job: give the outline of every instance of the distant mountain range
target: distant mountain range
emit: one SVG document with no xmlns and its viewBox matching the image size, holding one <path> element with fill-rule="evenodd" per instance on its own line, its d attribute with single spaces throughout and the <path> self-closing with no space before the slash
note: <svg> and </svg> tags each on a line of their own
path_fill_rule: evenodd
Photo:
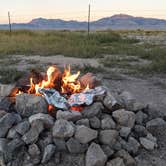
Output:
<svg viewBox="0 0 166 166">
<path fill-rule="evenodd" d="M 129 15 L 123 14 L 117 14 L 119 15 L 114 15 L 110 17 L 106 17 L 90 23 L 90 28 L 93 30 L 115 29 L 128 29 L 126 30 L 135 29 L 140 29 L 159 30 L 166 30 L 166 20 L 162 19 L 147 18 L 141 17 L 134 17 Z M 62 29 L 69 30 L 86 30 L 87 28 L 87 22 L 75 21 L 74 20 L 68 21 L 63 20 L 59 19 L 49 19 L 41 18 L 37 18 L 35 19 L 34 19 L 28 23 L 13 23 L 12 25 L 12 29 L 43 29 L 54 30 L 52 29 L 60 30 L 64 30 Z M 8 24 L 0 24 L 0 29 L 8 29 Z"/>
</svg>

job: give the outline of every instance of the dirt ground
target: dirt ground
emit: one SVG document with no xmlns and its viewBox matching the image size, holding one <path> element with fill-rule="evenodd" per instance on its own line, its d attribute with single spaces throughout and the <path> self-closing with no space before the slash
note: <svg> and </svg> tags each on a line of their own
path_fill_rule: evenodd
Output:
<svg viewBox="0 0 166 166">
<path fill-rule="evenodd" d="M 136 99 L 141 102 L 149 105 L 155 113 L 159 116 L 166 117 L 166 88 L 161 85 L 166 82 L 166 76 L 159 76 L 147 77 L 142 77 L 142 78 L 125 74 L 120 73 L 118 69 L 108 70 L 106 71 L 108 72 L 97 74 L 103 78 L 103 84 L 110 88 L 110 91 L 125 90 L 131 92 Z M 13 56 L 13 60 L 14 59 L 18 60 L 18 63 L 9 67 L 15 67 L 19 70 L 26 70 L 26 71 L 30 68 L 38 66 L 47 66 L 50 64 L 55 64 L 60 67 L 62 67 L 66 64 L 81 66 L 88 64 L 94 67 L 100 66 L 99 62 L 95 59 L 85 59 L 65 57 L 61 55 L 56 56 L 47 57 L 35 56 Z M 166 166 L 166 128 L 159 128 L 154 134 L 157 136 L 159 145 L 158 149 L 154 150 L 153 152 L 149 152 L 142 150 L 140 154 L 137 158 L 139 166 Z"/>
</svg>

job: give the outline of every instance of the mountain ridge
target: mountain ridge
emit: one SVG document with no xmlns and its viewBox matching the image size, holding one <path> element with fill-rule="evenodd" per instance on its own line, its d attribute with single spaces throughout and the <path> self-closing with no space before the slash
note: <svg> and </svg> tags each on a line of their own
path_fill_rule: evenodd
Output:
<svg viewBox="0 0 166 166">
<path fill-rule="evenodd" d="M 141 29 L 160 30 L 166 30 L 166 20 L 164 19 L 149 18 L 139 17 L 135 17 L 130 15 L 124 14 L 117 14 L 109 17 L 105 17 L 91 22 L 90 24 L 91 29 L 94 30 L 117 29 Z M 31 22 L 25 23 L 13 23 L 12 26 L 13 29 L 48 29 L 65 30 L 63 29 L 70 30 L 86 30 L 87 28 L 87 22 L 85 21 L 81 21 L 71 20 L 67 21 L 62 19 L 48 19 L 40 17 L 39 18 L 35 18 L 30 21 Z M 0 29 L 8 29 L 8 25 L 6 24 L 0 24 Z"/>
</svg>

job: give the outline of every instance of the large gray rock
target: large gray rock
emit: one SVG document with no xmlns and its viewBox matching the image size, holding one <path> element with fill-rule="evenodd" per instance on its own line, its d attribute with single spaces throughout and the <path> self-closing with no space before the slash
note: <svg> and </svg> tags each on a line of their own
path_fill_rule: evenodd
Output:
<svg viewBox="0 0 166 166">
<path fill-rule="evenodd" d="M 0 84 L 0 95 L 1 97 L 5 97 L 9 96 L 14 89 L 15 88 L 15 84 Z"/>
<path fill-rule="evenodd" d="M 114 159 L 113 159 L 108 162 L 107 162 L 106 166 L 125 166 L 125 165 L 122 158 L 118 157 Z"/>
<path fill-rule="evenodd" d="M 96 138 L 97 138 L 97 134 L 99 133 L 95 130 L 94 130 L 82 125 L 83 126 L 78 126 L 76 127 L 75 138 L 81 143 L 85 144 L 91 141 Z"/>
<path fill-rule="evenodd" d="M 5 136 L 10 128 L 15 124 L 19 123 L 21 121 L 21 117 L 17 114 L 13 113 L 8 113 L 4 115 L 0 120 L 0 137 L 5 137 Z"/>
<path fill-rule="evenodd" d="M 19 134 L 23 135 L 28 131 L 30 127 L 30 123 L 26 120 L 27 121 L 24 121 L 20 123 L 15 126 L 15 129 Z"/>
<path fill-rule="evenodd" d="M 74 128 L 71 123 L 70 124 L 67 120 L 61 119 L 60 119 L 56 121 L 53 127 L 53 137 L 58 138 L 68 138 L 73 136 L 75 130 L 74 129 Z"/>
<path fill-rule="evenodd" d="M 44 98 L 40 96 L 36 96 L 31 94 L 28 94 L 24 93 L 26 94 L 21 94 L 16 96 L 16 109 L 19 114 L 24 117 L 28 117 L 34 114 L 39 113 L 47 113 L 47 104 Z"/>
<path fill-rule="evenodd" d="M 147 120 L 148 117 L 147 114 L 146 114 L 141 111 L 140 111 L 136 113 L 136 124 L 142 125 L 145 120 Z"/>
<path fill-rule="evenodd" d="M 137 138 L 142 137 L 146 137 L 148 133 L 147 129 L 143 126 L 139 125 L 135 125 L 134 129 L 134 133 Z"/>
<path fill-rule="evenodd" d="M 9 130 L 7 136 L 7 138 L 12 139 L 19 138 L 20 136 L 15 129 L 15 126 L 10 129 Z"/>
<path fill-rule="evenodd" d="M 122 150 L 118 151 L 115 155 L 115 157 L 118 157 L 123 158 L 125 166 L 136 166 L 137 165 L 135 160 L 128 152 L 124 150 Z"/>
<path fill-rule="evenodd" d="M 44 152 L 41 163 L 46 163 L 50 160 L 54 153 L 56 149 L 55 145 L 51 144 L 50 144 L 46 146 L 44 150 Z"/>
<path fill-rule="evenodd" d="M 33 123 L 34 121 L 39 120 L 43 122 L 45 128 L 51 128 L 54 124 L 54 118 L 48 114 L 40 113 L 36 113 L 38 114 L 35 114 L 31 116 L 30 116 L 28 120 L 29 120 L 29 123 Z"/>
<path fill-rule="evenodd" d="M 118 110 L 114 112 L 113 113 L 112 115 L 113 117 L 119 125 L 132 128 L 134 126 L 135 122 L 135 114 L 133 112 L 124 110 L 125 109 L 122 109 Z"/>
<path fill-rule="evenodd" d="M 42 122 L 39 120 L 35 121 L 31 124 L 31 127 L 29 131 L 25 133 L 22 137 L 22 139 L 26 144 L 30 144 L 35 143 L 38 139 L 39 135 L 44 129 L 44 127 L 43 122 Z"/>
<path fill-rule="evenodd" d="M 155 127 L 166 126 L 166 122 L 161 118 L 155 118 L 157 119 L 152 119 L 152 120 L 146 123 L 146 128 L 150 131 L 152 131 L 156 129 L 157 128 Z"/>
<path fill-rule="evenodd" d="M 4 138 L 0 138 L 0 152 L 5 152 L 6 150 L 7 144 L 9 141 L 9 140 Z"/>
<path fill-rule="evenodd" d="M 56 115 L 56 118 L 59 119 L 63 119 L 71 121 L 76 121 L 81 119 L 82 118 L 82 114 L 80 112 L 76 111 L 63 111 L 59 110 Z"/>
<path fill-rule="evenodd" d="M 101 128 L 104 129 L 115 129 L 116 128 L 116 124 L 113 119 L 109 116 L 105 117 L 105 118 L 101 120 Z"/>
<path fill-rule="evenodd" d="M 152 141 L 146 138 L 141 137 L 140 140 L 141 145 L 146 149 L 149 150 L 153 150 L 155 147 L 155 143 Z"/>
<path fill-rule="evenodd" d="M 99 102 L 95 102 L 97 103 L 94 103 L 91 105 L 84 108 L 82 112 L 82 115 L 87 118 L 92 118 L 92 117 L 100 115 L 103 109 L 104 109 L 103 105 Z"/>
<path fill-rule="evenodd" d="M 81 144 L 78 140 L 74 138 L 70 138 L 67 142 L 66 144 L 68 149 L 70 153 L 84 153 L 88 148 L 88 144 Z"/>
<path fill-rule="evenodd" d="M 100 119 L 99 121 L 99 117 L 98 119 L 95 115 L 95 117 L 89 119 L 91 128 L 98 129 L 100 128 L 101 124 Z"/>
<path fill-rule="evenodd" d="M 85 165 L 88 166 L 104 166 L 106 162 L 107 158 L 107 157 L 104 153 L 103 151 L 98 144 L 92 143 L 89 147 L 87 152 L 86 154 Z"/>
<path fill-rule="evenodd" d="M 76 122 L 77 125 L 83 125 L 89 127 L 90 127 L 89 120 L 90 119 L 84 118 L 86 119 L 81 119 Z"/>
</svg>

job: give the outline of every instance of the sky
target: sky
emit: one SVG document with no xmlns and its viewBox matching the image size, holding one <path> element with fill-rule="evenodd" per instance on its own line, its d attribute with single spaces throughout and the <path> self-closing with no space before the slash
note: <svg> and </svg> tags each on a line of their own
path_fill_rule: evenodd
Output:
<svg viewBox="0 0 166 166">
<path fill-rule="evenodd" d="M 47 18 L 56 19 L 58 18 L 66 20 L 75 20 L 86 21 L 88 12 L 88 4 L 91 3 L 91 20 L 96 20 L 100 18 L 110 16 L 121 13 L 135 16 L 139 16 L 157 18 L 166 19 L 166 0 L 0 0 L 0 23 L 7 23 L 8 21 L 7 13 L 10 11 L 11 19 L 12 22 L 28 22 L 34 18 L 42 17 Z"/>
</svg>

